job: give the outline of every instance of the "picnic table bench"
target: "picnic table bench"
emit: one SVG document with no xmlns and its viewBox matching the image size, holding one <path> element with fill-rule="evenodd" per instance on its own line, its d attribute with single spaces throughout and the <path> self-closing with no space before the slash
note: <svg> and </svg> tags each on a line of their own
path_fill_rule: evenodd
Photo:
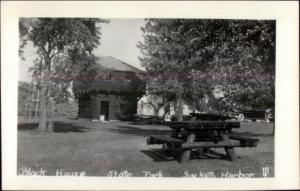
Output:
<svg viewBox="0 0 300 191">
<path fill-rule="evenodd" d="M 170 136 L 150 136 L 147 140 L 147 145 L 159 144 L 163 144 L 163 150 L 170 153 L 179 153 L 180 157 L 180 161 L 184 162 L 189 160 L 191 155 L 191 150 L 202 150 L 206 153 L 210 151 L 211 148 L 224 148 L 228 158 L 232 161 L 237 159 L 235 152 L 234 147 L 256 147 L 259 140 L 255 138 L 233 135 L 229 135 L 227 132 L 234 128 L 240 128 L 240 122 L 222 121 L 177 121 L 173 122 L 165 122 L 164 124 L 168 126 L 173 130 Z"/>
</svg>

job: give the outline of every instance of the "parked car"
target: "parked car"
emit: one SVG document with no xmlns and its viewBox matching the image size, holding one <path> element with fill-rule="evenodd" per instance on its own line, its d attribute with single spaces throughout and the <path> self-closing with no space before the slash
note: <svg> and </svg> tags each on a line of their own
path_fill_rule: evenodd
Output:
<svg viewBox="0 0 300 191">
<path fill-rule="evenodd" d="M 274 110 L 275 109 L 271 108 L 266 110 L 266 115 L 268 116 L 266 116 L 268 121 L 269 121 L 273 122 L 274 120 Z"/>
<path fill-rule="evenodd" d="M 121 121 L 133 121 L 135 119 L 135 115 L 133 114 L 127 114 L 117 113 L 115 114 L 117 119 Z"/>
<path fill-rule="evenodd" d="M 270 108 L 268 109 L 257 109 L 241 110 L 236 112 L 236 118 L 240 121 L 245 121 L 243 120 L 248 119 L 254 121 L 259 120 L 274 121 L 274 109 Z"/>
</svg>

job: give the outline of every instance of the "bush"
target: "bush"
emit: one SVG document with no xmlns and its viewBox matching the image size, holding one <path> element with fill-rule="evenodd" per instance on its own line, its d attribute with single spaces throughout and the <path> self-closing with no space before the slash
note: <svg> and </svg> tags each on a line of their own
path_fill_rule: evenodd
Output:
<svg viewBox="0 0 300 191">
<path fill-rule="evenodd" d="M 55 116 L 58 117 L 77 117 L 78 113 L 78 103 L 75 101 L 68 101 L 70 102 L 57 104 L 55 106 Z"/>
<path fill-rule="evenodd" d="M 127 114 L 117 113 L 115 114 L 118 120 L 123 121 L 133 121 L 135 118 L 136 117 L 132 114 Z"/>
</svg>

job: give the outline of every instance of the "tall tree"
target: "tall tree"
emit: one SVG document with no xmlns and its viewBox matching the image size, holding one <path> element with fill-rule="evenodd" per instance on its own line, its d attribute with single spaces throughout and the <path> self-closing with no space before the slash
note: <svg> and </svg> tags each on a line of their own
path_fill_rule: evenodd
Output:
<svg viewBox="0 0 300 191">
<path fill-rule="evenodd" d="M 20 55 L 22 55 L 22 50 L 28 41 L 30 41 L 35 49 L 38 60 L 38 68 L 42 77 L 41 82 L 42 87 L 40 96 L 41 108 L 41 112 L 39 124 L 39 130 L 46 130 L 47 126 L 47 109 L 50 95 L 49 92 L 51 87 L 55 88 L 66 89 L 66 86 L 61 83 L 57 83 L 59 81 L 53 81 L 55 85 L 51 86 L 52 81 L 51 80 L 52 75 L 59 74 L 58 72 L 63 75 L 72 73 L 71 66 L 77 63 L 73 62 L 79 55 L 83 57 L 90 57 L 93 55 L 91 51 L 99 45 L 101 36 L 99 23 L 108 22 L 100 19 L 92 18 L 37 18 L 33 19 L 25 18 L 21 18 L 19 22 L 20 32 Z M 62 68 L 61 58 L 69 61 Z M 61 84 L 61 86 L 57 85 Z"/>
<path fill-rule="evenodd" d="M 147 90 L 150 94 L 154 94 L 163 96 L 167 98 L 167 100 L 177 102 L 182 106 L 182 99 L 184 91 L 184 83 L 187 79 L 188 75 L 182 75 L 188 70 L 188 66 L 186 63 L 186 53 L 184 49 L 184 44 L 185 38 L 180 37 L 179 30 L 177 22 L 180 22 L 180 20 L 161 19 L 148 19 L 146 25 L 143 29 L 144 35 L 144 39 L 145 43 L 141 43 L 137 46 L 141 49 L 143 55 L 140 59 L 142 64 L 146 69 L 152 77 L 153 81 L 149 85 Z M 180 121 L 182 118 L 182 112 L 178 112 Z"/>
<path fill-rule="evenodd" d="M 172 98 L 173 101 L 180 100 L 184 100 L 190 103 L 196 103 L 206 95 L 211 98 L 215 98 L 214 92 L 216 88 L 220 90 L 224 96 L 221 103 L 221 107 L 231 107 L 246 106 L 255 102 L 261 103 L 265 101 L 274 102 L 275 34 L 275 21 L 255 20 L 236 20 L 192 19 L 146 19 L 146 25 L 141 29 L 144 33 L 144 42 L 138 45 L 142 53 L 140 60 L 143 65 L 152 77 L 151 81 L 156 83 L 155 87 L 150 85 L 150 92 Z"/>
</svg>

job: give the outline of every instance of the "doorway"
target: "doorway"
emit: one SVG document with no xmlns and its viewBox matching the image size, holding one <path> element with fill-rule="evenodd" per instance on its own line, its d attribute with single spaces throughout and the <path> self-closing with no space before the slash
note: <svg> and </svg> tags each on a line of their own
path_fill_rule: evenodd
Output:
<svg viewBox="0 0 300 191">
<path fill-rule="evenodd" d="M 100 115 L 104 115 L 104 120 L 108 121 L 109 119 L 109 101 L 101 101 L 100 108 Z"/>
</svg>

